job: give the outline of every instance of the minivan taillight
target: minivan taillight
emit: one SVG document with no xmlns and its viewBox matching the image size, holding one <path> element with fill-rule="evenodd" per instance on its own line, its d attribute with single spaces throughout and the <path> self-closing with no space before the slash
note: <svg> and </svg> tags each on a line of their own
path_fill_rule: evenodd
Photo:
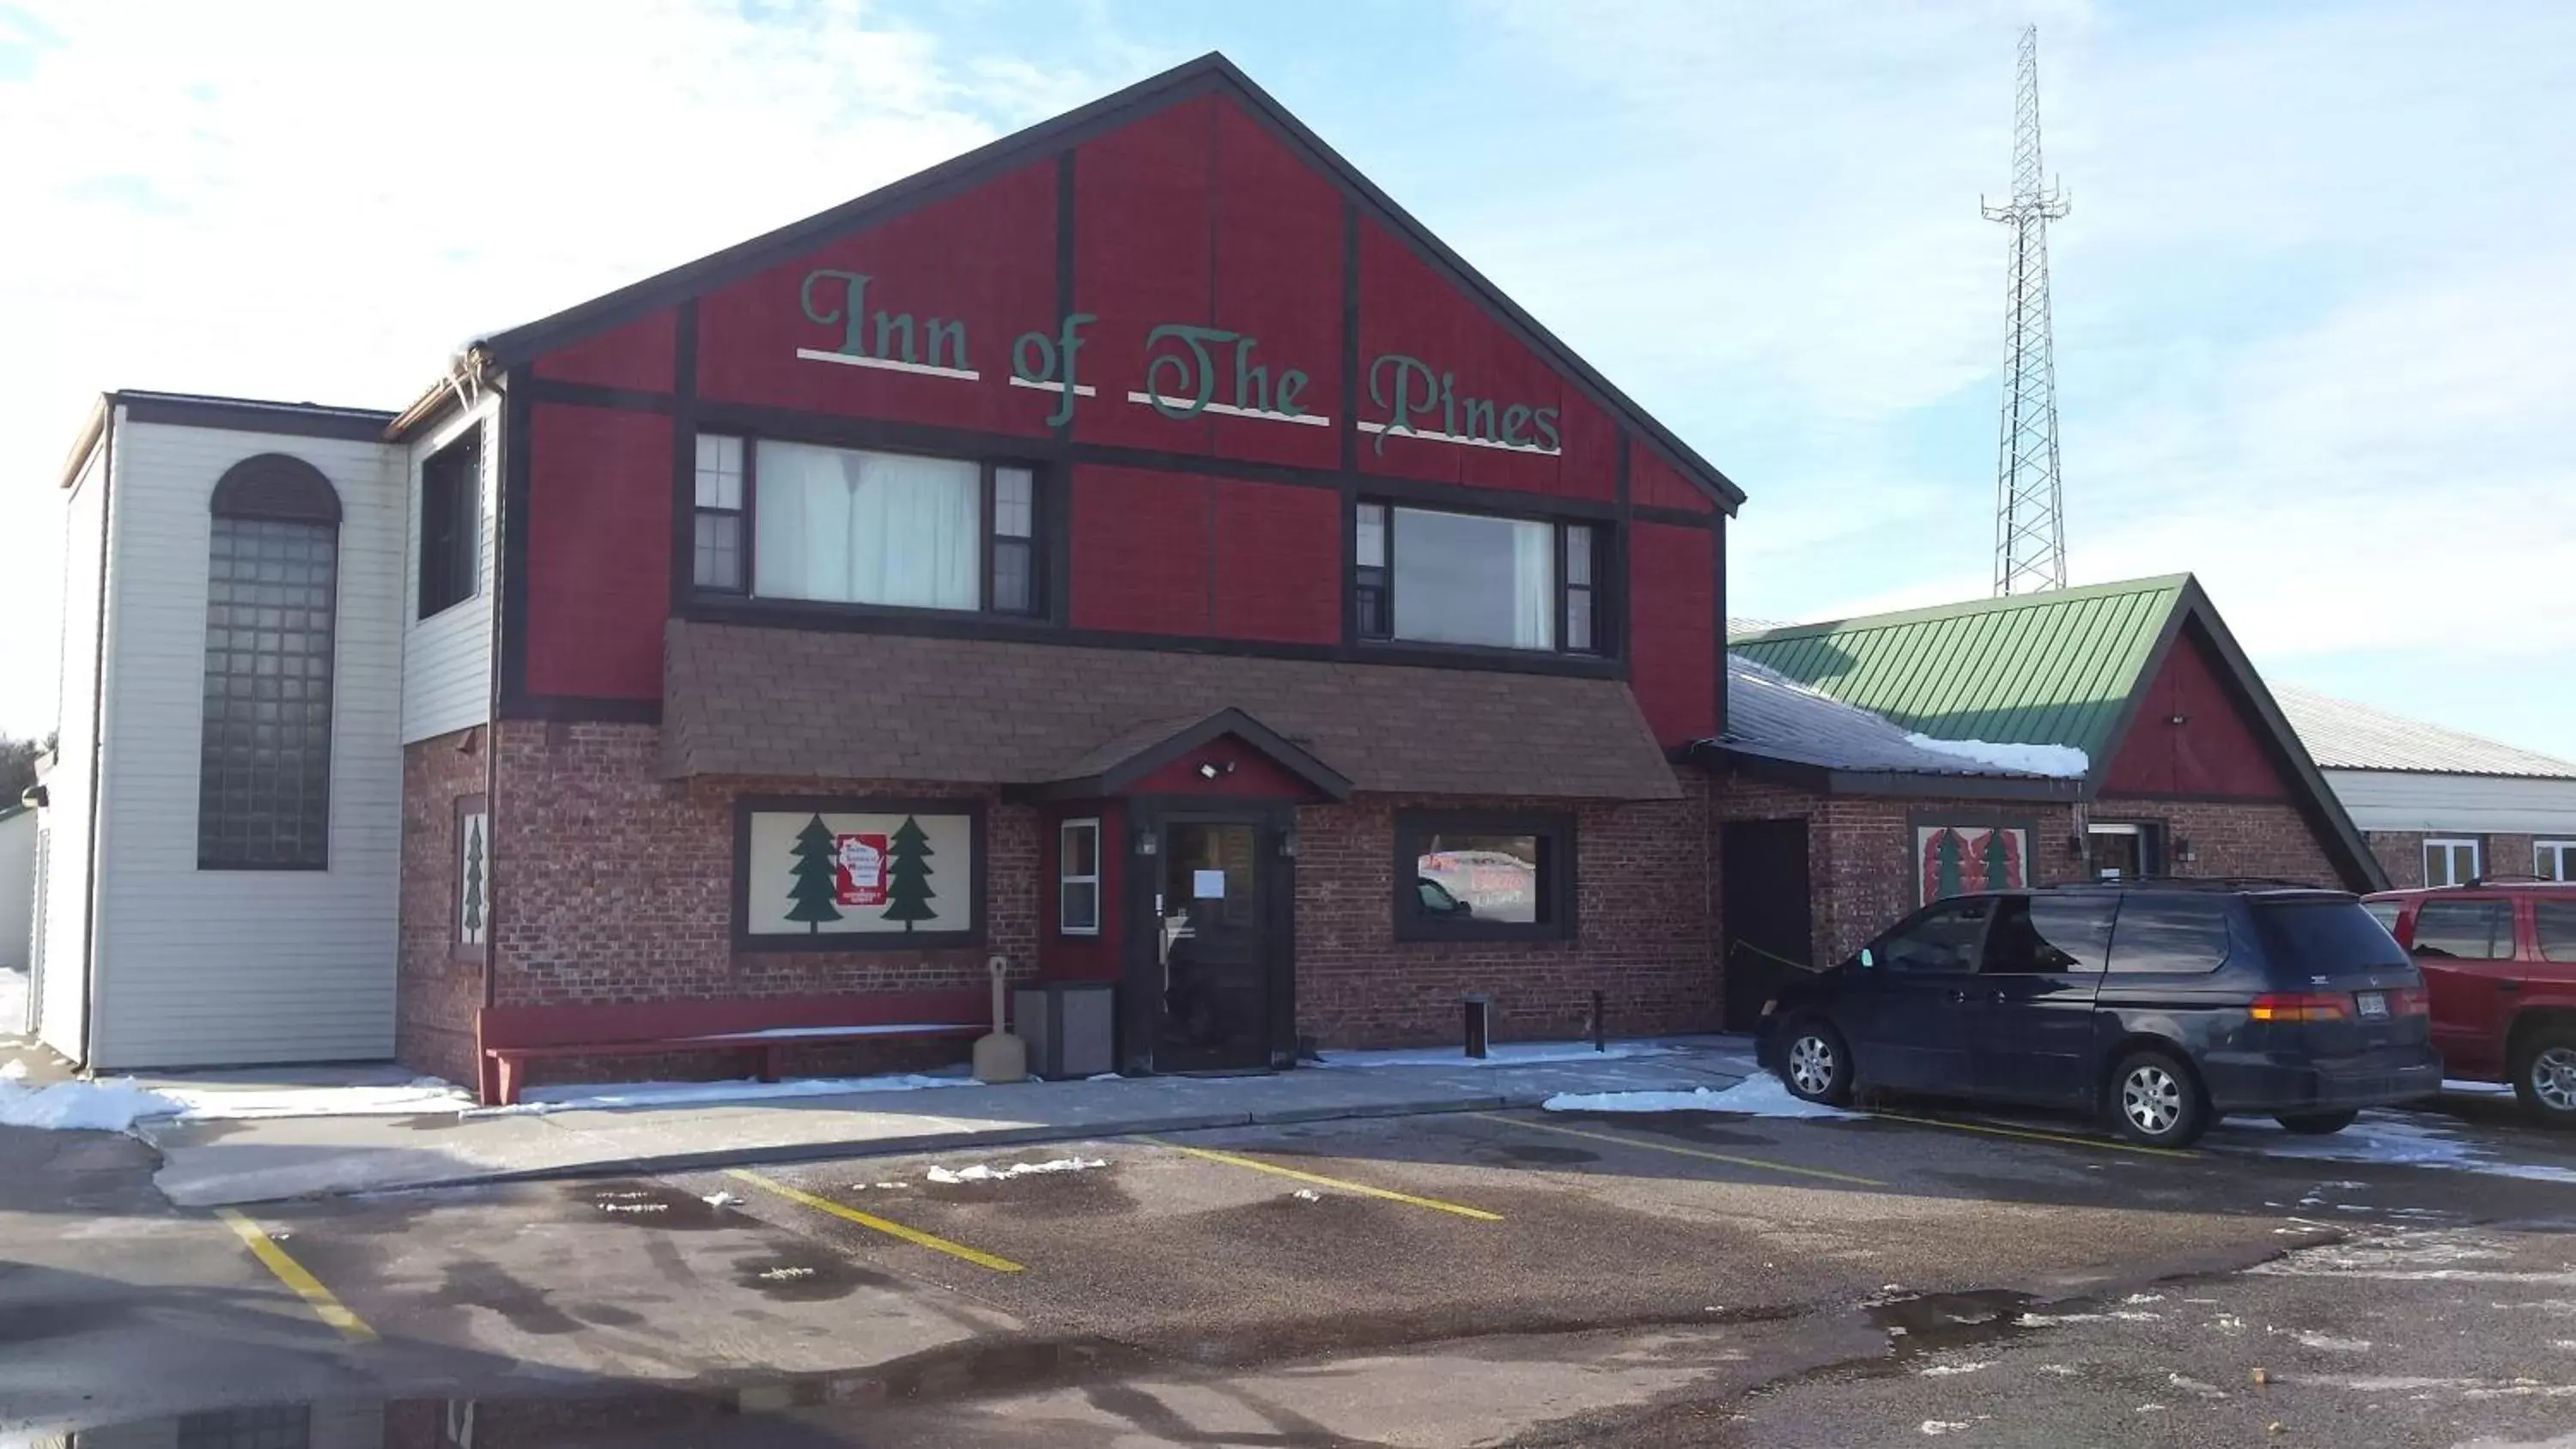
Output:
<svg viewBox="0 0 2576 1449">
<path fill-rule="evenodd" d="M 2390 991 L 2386 996 L 2393 1015 L 2420 1016 L 2429 1015 L 2429 1003 L 2426 991 L 2420 988 Z"/>
<path fill-rule="evenodd" d="M 2267 993 L 2254 998 L 2248 1008 L 2250 1017 L 2255 1021 L 2296 1022 L 2343 1021 L 2352 1019 L 2351 997 L 2340 993 Z"/>
</svg>

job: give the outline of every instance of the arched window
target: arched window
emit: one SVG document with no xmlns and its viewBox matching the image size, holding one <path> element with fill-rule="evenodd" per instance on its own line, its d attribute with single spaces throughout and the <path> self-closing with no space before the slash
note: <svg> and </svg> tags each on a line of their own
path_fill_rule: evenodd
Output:
<svg viewBox="0 0 2576 1449">
<path fill-rule="evenodd" d="M 202 727 L 198 861 L 199 869 L 321 869 L 327 862 L 339 497 L 314 465 L 281 453 L 243 459 L 225 472 L 213 490 Z"/>
</svg>

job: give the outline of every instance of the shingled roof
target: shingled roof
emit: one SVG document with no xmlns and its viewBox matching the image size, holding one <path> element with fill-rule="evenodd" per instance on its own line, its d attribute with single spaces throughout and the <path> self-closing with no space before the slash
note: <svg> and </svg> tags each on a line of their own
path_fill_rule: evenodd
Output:
<svg viewBox="0 0 2576 1449">
<path fill-rule="evenodd" d="M 1676 777 L 1623 680 L 1114 648 L 769 628 L 673 620 L 667 627 L 663 741 L 665 774 L 1035 784 L 1080 777 L 1178 719 L 1238 709 L 1366 792 L 1625 800 L 1680 798 Z"/>
</svg>

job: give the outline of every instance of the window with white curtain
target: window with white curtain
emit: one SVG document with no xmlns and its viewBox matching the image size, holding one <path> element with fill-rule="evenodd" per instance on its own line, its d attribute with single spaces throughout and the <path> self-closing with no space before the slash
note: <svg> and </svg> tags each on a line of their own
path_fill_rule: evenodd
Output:
<svg viewBox="0 0 2576 1449">
<path fill-rule="evenodd" d="M 976 462 L 850 450 L 764 440 L 755 445 L 753 593 L 761 597 L 958 610 L 982 608 L 982 470 Z"/>
<path fill-rule="evenodd" d="M 1356 516 L 1356 617 L 1363 638 L 1548 651 L 1599 652 L 1603 646 L 1594 596 L 1600 567 L 1596 552 L 1600 530 L 1586 524 L 1393 506 L 1363 501 Z"/>
</svg>

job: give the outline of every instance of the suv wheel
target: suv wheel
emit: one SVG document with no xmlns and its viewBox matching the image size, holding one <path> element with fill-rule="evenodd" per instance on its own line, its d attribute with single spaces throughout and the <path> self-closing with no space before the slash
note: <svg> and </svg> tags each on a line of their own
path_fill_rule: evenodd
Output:
<svg viewBox="0 0 2576 1449">
<path fill-rule="evenodd" d="M 2521 1051 L 2513 1073 L 2513 1085 L 2526 1109 L 2552 1125 L 2576 1125 L 2576 1033 L 2555 1029 L 2536 1035 Z"/>
<path fill-rule="evenodd" d="M 1811 1017 L 1798 1020 L 1788 1033 L 1779 1071 L 1780 1079 L 1792 1094 L 1803 1100 L 1845 1107 L 1851 1101 L 1854 1072 L 1849 1050 L 1837 1032 L 1823 1021 Z"/>
<path fill-rule="evenodd" d="M 2162 1051 L 2135 1051 L 2121 1060 L 2111 1079 L 2110 1106 L 2115 1128 L 2122 1136 L 2146 1146 L 2180 1148 L 2198 1139 L 2208 1126 L 2208 1102 L 2194 1078 L 2178 1060 Z"/>
</svg>

